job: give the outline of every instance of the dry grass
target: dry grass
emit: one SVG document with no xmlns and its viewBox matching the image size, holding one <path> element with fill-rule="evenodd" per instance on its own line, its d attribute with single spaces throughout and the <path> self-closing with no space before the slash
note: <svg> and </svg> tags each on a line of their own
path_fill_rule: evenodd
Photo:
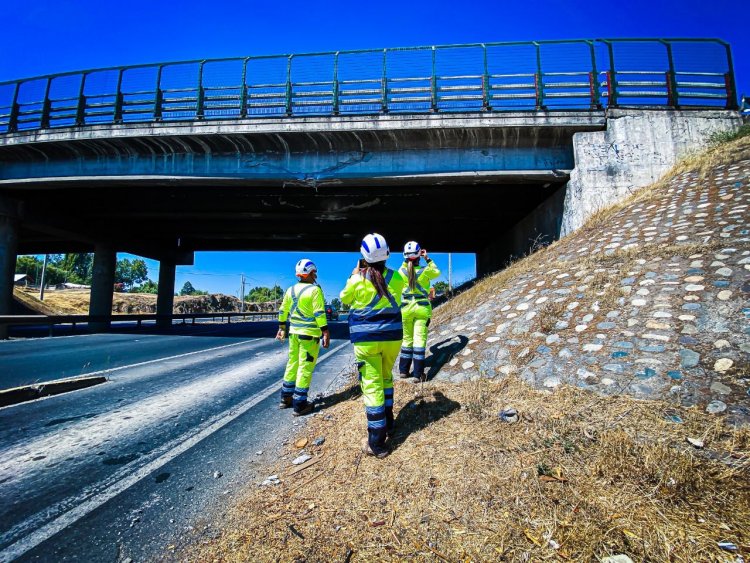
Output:
<svg viewBox="0 0 750 563">
<path fill-rule="evenodd" d="M 642 402 L 623 396 L 603 398 L 575 388 L 559 388 L 551 402 L 548 395 L 510 377 L 502 381 L 482 380 L 459 385 L 427 384 L 425 398 L 414 397 L 414 386 L 398 385 L 396 391 L 397 430 L 393 455 L 383 461 L 361 456 L 358 446 L 366 431 L 361 399 L 345 401 L 324 411 L 331 419 L 317 418 L 303 431 L 306 437 L 326 436 L 325 444 L 313 452 L 320 462 L 290 477 L 287 461 L 268 471 L 281 474 L 281 486 L 251 489 L 234 510 L 222 536 L 180 555 L 184 559 L 200 561 L 534 561 L 547 560 L 594 561 L 609 554 L 627 553 L 636 561 L 729 561 L 716 542 L 731 541 L 750 551 L 750 442 L 748 430 L 732 430 L 702 413 L 658 402 Z M 499 421 L 496 412 L 510 404 L 520 412 L 521 420 L 513 425 Z M 699 451 L 685 442 L 687 437 L 702 438 L 706 448 Z M 683 424 L 666 421 L 665 416 L 681 416 Z"/>
</svg>

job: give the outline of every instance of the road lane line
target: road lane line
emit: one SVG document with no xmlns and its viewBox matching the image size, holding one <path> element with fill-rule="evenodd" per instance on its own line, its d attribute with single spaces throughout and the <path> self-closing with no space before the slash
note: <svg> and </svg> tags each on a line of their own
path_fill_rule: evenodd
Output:
<svg viewBox="0 0 750 563">
<path fill-rule="evenodd" d="M 278 380 L 238 405 L 231 407 L 218 416 L 218 420 L 214 421 L 197 433 L 180 442 L 180 438 L 169 443 L 169 448 L 165 453 L 66 512 L 0 551 L 0 561 L 4 562 L 16 559 L 76 522 L 183 453 L 245 413 L 251 408 L 264 400 L 280 389 Z M 349 344 L 348 340 L 319 357 L 318 365 Z M 52 507 L 47 508 L 13 527 L 17 530 L 27 528 L 27 522 L 36 520 Z M 66 504 L 67 499 L 62 501 L 58 505 Z"/>
</svg>

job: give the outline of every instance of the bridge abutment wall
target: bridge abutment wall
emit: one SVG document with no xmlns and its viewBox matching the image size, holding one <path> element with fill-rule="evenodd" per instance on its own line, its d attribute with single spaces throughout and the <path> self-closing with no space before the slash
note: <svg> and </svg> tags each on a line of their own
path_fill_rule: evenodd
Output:
<svg viewBox="0 0 750 563">
<path fill-rule="evenodd" d="M 711 136 L 716 133 L 737 130 L 743 122 L 738 112 L 722 110 L 698 111 L 631 109 L 610 109 L 607 113 L 606 129 L 602 131 L 578 132 L 573 135 L 575 165 L 567 185 L 561 232 L 562 237 L 581 227 L 592 214 L 616 203 L 639 189 L 655 182 L 682 158 L 706 146 Z"/>
</svg>

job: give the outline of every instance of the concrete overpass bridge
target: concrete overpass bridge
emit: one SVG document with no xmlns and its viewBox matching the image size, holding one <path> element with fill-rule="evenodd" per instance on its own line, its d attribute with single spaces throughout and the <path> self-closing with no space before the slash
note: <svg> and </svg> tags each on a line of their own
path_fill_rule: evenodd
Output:
<svg viewBox="0 0 750 563">
<path fill-rule="evenodd" d="M 396 244 L 415 237 L 437 251 L 475 252 L 480 275 L 500 268 L 509 257 L 525 252 L 533 239 L 553 240 L 580 225 L 591 211 L 656 178 L 685 150 L 700 144 L 710 133 L 739 126 L 730 47 L 719 40 L 637 39 L 482 44 L 194 61 L 102 69 L 33 78 L 0 84 L 0 315 L 9 312 L 16 253 L 96 252 L 91 314 L 109 314 L 116 252 L 128 252 L 160 260 L 159 313 L 171 313 L 175 266 L 191 263 L 195 250 L 355 250 L 362 235 L 376 229 Z"/>
</svg>

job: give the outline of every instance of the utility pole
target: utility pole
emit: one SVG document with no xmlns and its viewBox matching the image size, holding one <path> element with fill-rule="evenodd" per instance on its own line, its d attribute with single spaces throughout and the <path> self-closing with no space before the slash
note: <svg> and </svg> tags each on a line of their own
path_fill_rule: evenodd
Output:
<svg viewBox="0 0 750 563">
<path fill-rule="evenodd" d="M 452 290 L 452 254 L 448 252 L 448 287 L 450 293 Z"/>
<path fill-rule="evenodd" d="M 245 308 L 245 281 L 244 272 L 241 276 L 240 300 L 241 301 L 240 306 L 240 312 L 244 314 Z"/>
<path fill-rule="evenodd" d="M 40 292 L 39 297 L 40 301 L 43 301 L 44 297 L 45 277 L 48 260 L 48 256 L 49 255 L 45 254 L 44 262 L 43 262 L 41 278 L 40 288 Z"/>
</svg>

